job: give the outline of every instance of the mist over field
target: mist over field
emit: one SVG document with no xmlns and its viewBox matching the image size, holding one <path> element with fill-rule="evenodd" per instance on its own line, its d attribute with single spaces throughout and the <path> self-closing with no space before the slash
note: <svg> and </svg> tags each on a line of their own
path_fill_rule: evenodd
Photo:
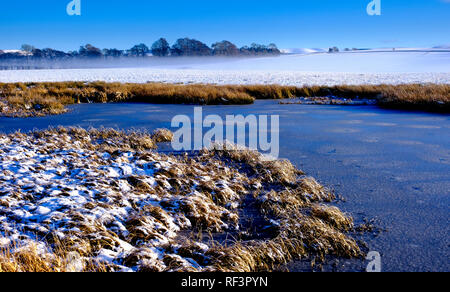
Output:
<svg viewBox="0 0 450 292">
<path fill-rule="evenodd" d="M 441 84 L 450 83 L 450 51 L 422 50 L 410 50 L 401 51 L 381 50 L 354 52 L 294 54 L 266 57 L 197 57 L 116 59 L 112 60 L 72 61 L 59 62 L 42 65 L 51 66 L 56 69 L 0 71 L 0 82 L 88 81 L 126 82 L 135 83 L 157 82 L 176 83 L 244 84 L 258 84 L 307 85 L 373 84 L 434 83 Z"/>
</svg>

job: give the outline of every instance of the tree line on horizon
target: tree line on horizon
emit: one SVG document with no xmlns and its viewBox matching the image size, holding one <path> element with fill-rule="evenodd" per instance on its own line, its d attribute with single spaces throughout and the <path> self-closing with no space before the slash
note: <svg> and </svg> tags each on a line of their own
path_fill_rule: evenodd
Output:
<svg viewBox="0 0 450 292">
<path fill-rule="evenodd" d="M 165 38 L 160 38 L 149 47 L 143 43 L 133 46 L 130 50 L 108 49 L 100 49 L 90 44 L 83 46 L 77 51 L 64 52 L 49 48 L 43 49 L 38 49 L 31 45 L 22 45 L 21 52 L 5 52 L 0 50 L 0 59 L 28 58 L 45 59 L 82 58 L 96 58 L 109 57 L 113 58 L 126 57 L 143 57 L 152 55 L 158 57 L 167 57 L 172 56 L 176 57 L 187 56 L 248 56 L 277 55 L 282 54 L 275 44 L 263 45 L 254 43 L 250 46 L 246 46 L 239 48 L 234 44 L 226 40 L 214 43 L 211 47 L 197 40 L 188 38 L 180 38 L 171 46 Z"/>
</svg>

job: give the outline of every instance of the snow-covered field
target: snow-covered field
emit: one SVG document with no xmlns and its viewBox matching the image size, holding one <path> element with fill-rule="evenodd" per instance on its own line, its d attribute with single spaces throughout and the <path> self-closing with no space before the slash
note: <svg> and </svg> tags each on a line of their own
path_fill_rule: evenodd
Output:
<svg viewBox="0 0 450 292">
<path fill-rule="evenodd" d="M 141 83 L 152 82 L 183 83 L 236 84 L 261 84 L 304 85 L 374 84 L 431 83 L 450 83 L 450 51 L 416 51 L 412 50 L 396 51 L 379 51 L 347 52 L 332 54 L 320 53 L 285 55 L 278 57 L 219 60 L 209 59 L 202 62 L 198 59 L 184 60 L 179 63 L 173 61 L 166 65 L 160 64 L 146 67 L 138 66 L 134 68 L 79 69 L 6 71 L 0 71 L 0 82 L 33 82 L 56 81 L 96 81 Z"/>
</svg>

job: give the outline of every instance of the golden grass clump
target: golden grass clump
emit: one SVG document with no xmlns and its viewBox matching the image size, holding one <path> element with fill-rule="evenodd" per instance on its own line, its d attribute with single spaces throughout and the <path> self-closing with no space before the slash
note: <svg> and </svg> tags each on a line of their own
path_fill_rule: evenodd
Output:
<svg viewBox="0 0 450 292">
<path fill-rule="evenodd" d="M 60 272 L 105 272 L 109 270 L 107 264 L 99 262 L 95 262 L 89 258 L 89 254 L 83 256 L 67 246 L 61 241 L 53 239 L 53 247 L 48 244 L 39 243 L 31 242 L 24 245 L 19 245 L 16 241 L 5 246 L 0 246 L 0 273 L 30 272 L 37 273 Z"/>
<path fill-rule="evenodd" d="M 348 231 L 353 227 L 353 220 L 351 217 L 347 216 L 340 211 L 337 207 L 332 207 L 319 204 L 315 204 L 312 206 L 311 213 L 312 215 L 324 221 L 341 230 Z"/>
<path fill-rule="evenodd" d="M 314 178 L 310 177 L 303 177 L 298 183 L 300 188 L 299 188 L 302 192 L 303 197 L 309 201 L 309 202 L 314 201 L 319 201 L 330 202 L 335 199 L 335 196 L 327 189 L 318 183 Z"/>
<path fill-rule="evenodd" d="M 18 251 L 12 251 L 7 248 L 0 248 L 0 272 L 59 272 L 64 270 L 64 259 L 59 258 L 53 255 L 51 257 L 39 254 L 36 246 L 32 245 L 24 248 Z"/>
<path fill-rule="evenodd" d="M 233 226 L 237 226 L 238 222 L 238 216 L 232 213 L 222 206 L 215 204 L 210 195 L 199 193 L 194 196 L 187 196 L 182 199 L 180 208 L 193 225 L 204 230 L 209 230 L 213 232 L 222 232 Z"/>
<path fill-rule="evenodd" d="M 156 143 L 168 142 L 172 142 L 174 135 L 170 130 L 166 129 L 158 129 L 153 132 L 152 137 L 153 141 Z"/>
<path fill-rule="evenodd" d="M 379 101 L 381 105 L 389 107 L 400 108 L 427 109 L 431 110 L 434 109 L 445 112 L 449 112 L 450 108 L 450 85 L 446 84 L 440 85 L 406 85 L 392 86 L 388 87 L 382 91 Z"/>
<path fill-rule="evenodd" d="M 58 144 L 64 144 L 64 141 L 74 139 L 79 142 L 81 147 L 85 147 L 91 150 L 97 150 L 107 152 L 111 154 L 117 151 L 140 151 L 156 149 L 157 148 L 156 143 L 152 136 L 142 131 L 132 131 L 124 132 L 112 128 L 90 129 L 87 130 L 79 127 L 71 127 L 67 128 L 61 127 L 57 127 L 42 131 L 37 131 L 33 132 L 33 135 L 39 138 L 46 138 L 54 144 L 55 150 L 58 146 Z M 162 130 L 168 137 L 171 132 L 167 128 Z M 56 145 L 52 142 L 56 141 Z"/>
<path fill-rule="evenodd" d="M 289 163 L 278 161 L 267 163 L 260 154 L 250 151 L 239 151 L 235 150 L 223 150 L 203 151 L 204 155 L 225 159 L 235 167 L 255 178 L 261 178 L 264 187 L 253 193 L 257 208 L 262 216 L 267 220 L 275 224 L 272 228 L 273 234 L 266 238 L 247 241 L 238 241 L 230 246 L 215 246 L 206 253 L 213 258 L 214 264 L 212 270 L 238 272 L 272 271 L 282 264 L 314 254 L 323 259 L 328 253 L 344 257 L 360 257 L 362 253 L 356 241 L 344 233 L 353 229 L 353 220 L 335 207 L 327 206 L 322 203 L 333 201 L 334 196 L 331 192 L 316 182 L 313 178 L 305 177 Z M 268 173 L 263 165 L 268 167 Z M 286 175 L 279 175 L 285 171 Z"/>
<path fill-rule="evenodd" d="M 284 184 L 290 183 L 296 180 L 297 176 L 303 174 L 303 172 L 295 168 L 289 160 L 272 160 L 265 158 L 260 152 L 243 149 L 238 149 L 230 145 L 225 145 L 225 151 L 220 151 L 217 144 L 215 147 L 217 154 L 237 162 L 249 165 L 264 181 L 271 182 L 279 181 Z"/>
<path fill-rule="evenodd" d="M 295 239 L 284 239 L 278 237 L 269 241 L 260 241 L 256 240 L 243 243 L 237 243 L 229 247 L 220 247 L 209 250 L 207 254 L 215 259 L 215 264 L 211 271 L 228 272 L 249 272 L 272 271 L 277 268 L 280 264 L 289 262 L 295 259 L 300 259 L 306 252 L 302 241 Z"/>
</svg>

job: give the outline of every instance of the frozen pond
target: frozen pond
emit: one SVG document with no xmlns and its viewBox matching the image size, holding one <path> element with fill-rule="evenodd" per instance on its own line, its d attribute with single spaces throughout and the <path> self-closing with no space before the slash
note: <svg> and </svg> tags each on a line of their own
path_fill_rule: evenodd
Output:
<svg viewBox="0 0 450 292">
<path fill-rule="evenodd" d="M 242 106 L 211 106 L 203 108 L 204 114 L 217 114 L 223 117 L 228 114 L 280 114 L 280 157 L 289 159 L 297 166 L 347 199 L 336 203 L 343 210 L 351 214 L 359 221 L 365 218 L 377 218 L 379 226 L 387 230 L 376 237 L 370 236 L 365 238 L 371 250 L 381 252 L 383 271 L 448 271 L 450 267 L 447 261 L 450 255 L 449 247 L 450 175 L 450 116 L 417 112 L 404 112 L 380 109 L 372 106 L 331 106 L 279 105 L 277 101 L 257 101 L 254 105 Z M 140 128 L 151 130 L 163 127 L 169 128 L 172 117 L 178 114 L 193 115 L 193 106 L 181 105 L 117 104 L 85 104 L 73 106 L 70 112 L 64 115 L 40 118 L 20 119 L 0 118 L 0 131 L 5 132 L 46 128 L 51 125 L 94 127 Z M 363 269 L 366 263 L 350 263 L 357 269 Z"/>
</svg>

